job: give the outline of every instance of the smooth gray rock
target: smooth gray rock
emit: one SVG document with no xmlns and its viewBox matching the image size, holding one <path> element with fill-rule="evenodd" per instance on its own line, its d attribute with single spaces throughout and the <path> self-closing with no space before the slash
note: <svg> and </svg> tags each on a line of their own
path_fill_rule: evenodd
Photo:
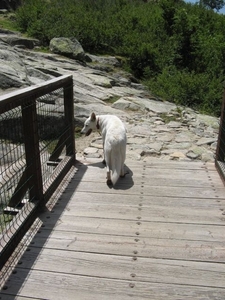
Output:
<svg viewBox="0 0 225 300">
<path fill-rule="evenodd" d="M 7 35 L 3 36 L 3 34 L 0 38 L 2 41 L 12 46 L 15 46 L 29 49 L 33 49 L 34 47 L 39 45 L 39 41 L 35 39 L 28 38 L 24 38 L 24 37 L 13 34 L 9 35 Z"/>
<path fill-rule="evenodd" d="M 0 73 L 0 89 L 19 88 L 25 85 L 29 84 L 26 67 L 23 62 L 23 61 L 17 51 L 12 48 L 5 43 L 1 41 L 0 42 L 0 66 L 1 64 Z"/>
<path fill-rule="evenodd" d="M 125 99 L 122 99 L 122 98 L 116 101 L 116 102 L 112 104 L 112 107 L 120 110 L 125 110 L 123 111 L 127 110 L 136 111 L 144 110 L 145 108 L 144 104 L 142 107 L 140 104 L 138 104 L 134 103 Z"/>
<path fill-rule="evenodd" d="M 209 137 L 205 138 L 207 137 L 203 137 L 197 141 L 196 145 L 200 146 L 202 145 L 206 145 L 204 144 L 209 145 L 210 145 L 214 143 L 215 141 L 216 143 L 216 140 L 218 139 Z"/>
<path fill-rule="evenodd" d="M 99 66 L 103 66 L 106 65 L 114 67 L 121 67 L 122 65 L 121 61 L 117 58 L 112 56 L 98 56 L 90 54 L 87 54 L 90 58 L 92 62 L 97 63 L 99 63 Z"/>
<path fill-rule="evenodd" d="M 58 37 L 60 38 L 53 38 L 50 42 L 50 43 L 49 47 L 52 52 L 61 55 L 63 55 L 70 58 L 77 59 L 83 61 L 85 61 L 85 53 L 82 46 L 81 45 L 75 38 L 73 39 L 71 39 L 63 37 Z"/>
</svg>

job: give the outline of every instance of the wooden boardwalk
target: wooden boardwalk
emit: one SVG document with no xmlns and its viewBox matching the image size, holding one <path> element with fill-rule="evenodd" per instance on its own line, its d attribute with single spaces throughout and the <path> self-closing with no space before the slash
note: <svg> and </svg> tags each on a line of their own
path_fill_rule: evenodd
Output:
<svg viewBox="0 0 225 300">
<path fill-rule="evenodd" d="M 213 164 L 198 162 L 177 162 L 151 159 L 147 162 L 125 162 L 130 172 L 125 179 L 121 179 L 116 187 L 110 189 L 105 183 L 106 171 L 100 161 L 80 161 L 71 175 L 71 180 L 66 178 L 61 188 L 62 194 L 56 193 L 48 209 L 39 218 L 40 225 L 36 234 L 1 293 L 0 300 L 27 300 L 31 299 L 72 300 L 187 300 L 212 299 L 225 300 L 225 188 Z"/>
</svg>

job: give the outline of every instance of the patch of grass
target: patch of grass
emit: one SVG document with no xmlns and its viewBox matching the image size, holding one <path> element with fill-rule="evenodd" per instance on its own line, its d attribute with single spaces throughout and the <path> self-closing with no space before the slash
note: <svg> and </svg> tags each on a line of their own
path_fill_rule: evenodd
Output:
<svg viewBox="0 0 225 300">
<path fill-rule="evenodd" d="M 0 15 L 0 28 L 6 29 L 12 31 L 19 31 L 19 30 L 18 26 L 16 22 L 15 15 L 11 13 L 7 13 L 7 14 Z"/>
<path fill-rule="evenodd" d="M 7 224 L 8 223 L 13 219 L 13 216 L 12 215 L 0 214 L 0 221 L 1 227 L 0 226 L 0 231 L 1 233 Z"/>
<path fill-rule="evenodd" d="M 49 50 L 49 47 L 40 46 L 42 47 L 37 47 L 33 50 L 36 52 L 47 53 L 47 54 L 52 52 Z"/>
<path fill-rule="evenodd" d="M 81 132 L 82 128 L 80 127 L 75 127 L 75 139 L 80 138 L 82 136 Z"/>
<path fill-rule="evenodd" d="M 119 96 L 112 96 L 104 100 L 105 103 L 112 104 L 114 103 L 122 97 Z"/>
<path fill-rule="evenodd" d="M 167 124 L 172 121 L 180 121 L 180 120 L 182 117 L 182 109 L 181 107 L 177 107 L 174 111 L 170 113 L 171 112 L 167 113 L 161 113 L 160 116 L 163 121 Z"/>
<path fill-rule="evenodd" d="M 48 153 L 52 154 L 55 149 L 55 148 L 57 144 L 58 140 L 55 140 L 47 141 L 46 140 L 44 141 L 43 142 L 47 148 Z"/>
<path fill-rule="evenodd" d="M 43 141 L 46 146 L 48 153 L 52 154 L 55 149 L 56 146 L 58 142 L 58 138 L 57 140 L 53 140 L 47 141 L 48 140 Z M 74 134 L 75 138 L 75 139 L 80 138 L 82 136 L 81 132 L 82 128 L 81 127 L 77 127 L 76 125 L 75 130 Z"/>
</svg>

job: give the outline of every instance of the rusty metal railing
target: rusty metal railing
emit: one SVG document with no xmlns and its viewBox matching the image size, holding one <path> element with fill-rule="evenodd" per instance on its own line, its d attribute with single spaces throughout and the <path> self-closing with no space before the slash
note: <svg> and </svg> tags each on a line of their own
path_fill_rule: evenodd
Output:
<svg viewBox="0 0 225 300">
<path fill-rule="evenodd" d="M 41 84 L 23 89 L 0 97 L 0 270 L 1 270 L 34 221 L 40 208 L 44 206 L 54 192 L 65 175 L 74 164 L 75 158 L 74 121 L 73 92 L 73 81 L 72 76 L 62 76 Z"/>
<path fill-rule="evenodd" d="M 222 104 L 220 120 L 220 126 L 219 130 L 217 146 L 215 164 L 217 169 L 222 179 L 224 184 L 225 184 L 225 90 L 224 92 Z"/>
</svg>

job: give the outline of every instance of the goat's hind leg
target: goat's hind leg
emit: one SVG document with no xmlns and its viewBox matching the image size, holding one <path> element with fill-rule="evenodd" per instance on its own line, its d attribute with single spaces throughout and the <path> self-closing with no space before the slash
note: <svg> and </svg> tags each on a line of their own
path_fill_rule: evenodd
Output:
<svg viewBox="0 0 225 300">
<path fill-rule="evenodd" d="M 126 153 L 124 153 L 126 152 L 122 153 L 122 161 L 120 173 L 120 177 L 122 178 L 126 177 L 124 176 L 130 172 L 125 172 L 125 168 L 124 165 Z"/>
<path fill-rule="evenodd" d="M 120 176 L 121 178 L 125 177 L 124 164 L 124 162 L 121 167 Z"/>
<path fill-rule="evenodd" d="M 104 157 L 106 168 L 107 173 L 106 177 L 107 181 L 107 185 L 110 186 L 112 185 L 111 177 L 110 164 L 110 159 L 111 151 L 107 151 L 106 147 L 104 150 Z"/>
<path fill-rule="evenodd" d="M 110 186 L 112 185 L 111 177 L 111 173 L 108 165 L 106 163 L 107 174 L 107 178 L 106 176 L 107 181 L 107 185 Z"/>
<path fill-rule="evenodd" d="M 103 143 L 103 153 L 104 157 L 102 162 L 105 166 L 106 164 L 105 156 L 104 145 L 104 140 Z"/>
</svg>

